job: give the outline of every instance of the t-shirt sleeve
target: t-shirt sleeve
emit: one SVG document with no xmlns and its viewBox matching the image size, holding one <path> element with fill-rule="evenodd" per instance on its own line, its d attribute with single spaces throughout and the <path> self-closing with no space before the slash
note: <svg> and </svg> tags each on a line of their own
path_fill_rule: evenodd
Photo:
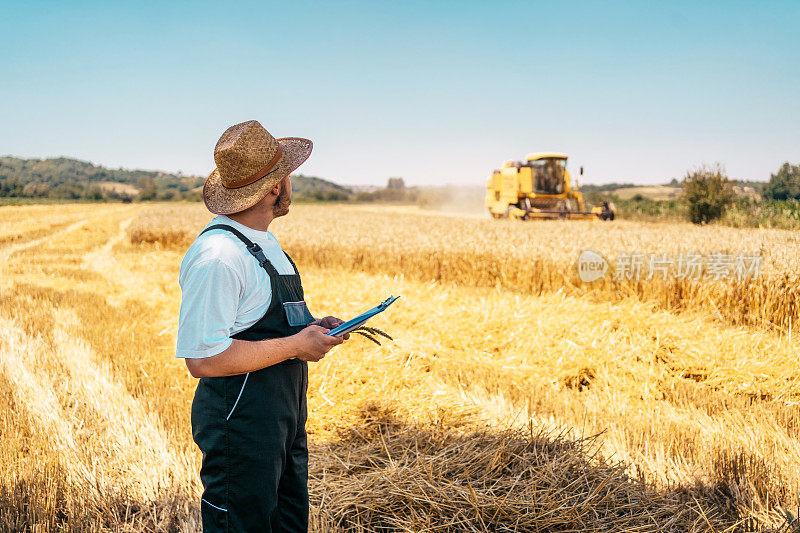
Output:
<svg viewBox="0 0 800 533">
<path fill-rule="evenodd" d="M 228 265 L 216 259 L 212 259 L 193 264 L 180 276 L 182 294 L 176 346 L 176 358 L 201 358 L 216 355 L 227 349 L 232 343 L 230 336 L 236 319 L 238 302 L 242 285 L 239 275 Z"/>
</svg>

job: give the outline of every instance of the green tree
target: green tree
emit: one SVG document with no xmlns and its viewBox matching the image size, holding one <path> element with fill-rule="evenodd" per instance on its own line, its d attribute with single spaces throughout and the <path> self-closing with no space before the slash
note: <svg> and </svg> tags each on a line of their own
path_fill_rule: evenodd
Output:
<svg viewBox="0 0 800 533">
<path fill-rule="evenodd" d="M 386 188 L 390 190 L 405 190 L 405 184 L 403 178 L 399 177 L 389 177 Z"/>
<path fill-rule="evenodd" d="M 731 183 L 721 165 L 717 164 L 711 167 L 703 165 L 686 173 L 682 183 L 684 200 L 688 205 L 689 219 L 696 224 L 707 223 L 720 218 L 735 198 Z"/>
<path fill-rule="evenodd" d="M 765 189 L 764 194 L 766 197 L 777 200 L 800 200 L 800 165 L 791 165 L 786 161 L 781 167 L 776 174 L 771 174 L 770 180 Z"/>
<path fill-rule="evenodd" d="M 157 191 L 155 181 L 152 177 L 144 177 L 139 180 L 139 187 L 140 191 L 138 197 L 139 201 L 147 201 L 156 199 Z"/>
<path fill-rule="evenodd" d="M 85 198 L 92 200 L 99 201 L 104 200 L 104 195 L 102 189 L 96 186 L 94 186 L 89 188 L 85 194 Z"/>
</svg>

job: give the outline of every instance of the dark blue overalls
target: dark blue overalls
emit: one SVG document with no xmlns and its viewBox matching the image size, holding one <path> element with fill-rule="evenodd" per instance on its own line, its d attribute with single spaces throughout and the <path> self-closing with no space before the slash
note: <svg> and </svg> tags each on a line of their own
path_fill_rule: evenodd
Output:
<svg viewBox="0 0 800 533">
<path fill-rule="evenodd" d="M 204 378 L 198 382 L 191 413 L 193 437 L 203 454 L 200 476 L 204 487 L 201 509 L 203 532 L 305 532 L 308 528 L 308 456 L 305 426 L 307 416 L 306 393 L 308 381 L 307 363 L 298 359 L 291 359 L 244 375 Z M 203 230 L 225 229 L 238 237 L 269 275 L 272 293 L 271 303 L 264 316 L 245 331 L 232 335 L 234 339 L 253 341 L 292 336 L 314 320 L 306 307 L 299 273 L 293 262 L 294 274 L 280 275 L 259 247 L 230 225 L 217 224 Z"/>
</svg>

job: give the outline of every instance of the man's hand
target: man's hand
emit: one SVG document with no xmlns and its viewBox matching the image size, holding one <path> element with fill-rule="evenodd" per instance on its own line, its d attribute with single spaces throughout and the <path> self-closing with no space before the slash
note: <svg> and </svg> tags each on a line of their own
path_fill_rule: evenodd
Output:
<svg viewBox="0 0 800 533">
<path fill-rule="evenodd" d="M 331 329 L 312 324 L 308 326 L 293 336 L 297 352 L 297 357 L 302 360 L 310 362 L 316 362 L 323 358 L 328 351 L 335 346 L 343 342 L 343 338 L 326 335 Z"/>
<path fill-rule="evenodd" d="M 327 316 L 323 318 L 315 320 L 309 325 L 317 325 L 322 327 L 331 330 L 341 325 L 344 321 L 336 317 L 332 316 Z M 343 336 L 344 341 L 350 339 L 350 334 L 348 333 Z"/>
</svg>

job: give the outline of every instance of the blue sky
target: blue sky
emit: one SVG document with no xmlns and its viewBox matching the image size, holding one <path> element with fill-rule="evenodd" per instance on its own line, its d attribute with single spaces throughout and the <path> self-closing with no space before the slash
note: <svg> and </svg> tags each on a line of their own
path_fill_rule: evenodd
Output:
<svg viewBox="0 0 800 533">
<path fill-rule="evenodd" d="M 28 157 L 71 156 L 114 167 L 161 169 L 207 175 L 213 168 L 213 145 L 226 126 L 255 117 L 276 136 L 303 136 L 315 141 L 314 153 L 300 171 L 349 184 L 382 184 L 390 176 L 401 176 L 410 184 L 462 183 L 479 186 L 504 159 L 519 159 L 530 151 L 557 150 L 570 154 L 570 168 L 586 167 L 584 182 L 599 183 L 615 180 L 660 184 L 701 163 L 723 162 L 731 177 L 766 180 L 784 161 L 800 162 L 800 1 L 588 2 L 291 2 L 0 2 L 0 153 Z"/>
</svg>

